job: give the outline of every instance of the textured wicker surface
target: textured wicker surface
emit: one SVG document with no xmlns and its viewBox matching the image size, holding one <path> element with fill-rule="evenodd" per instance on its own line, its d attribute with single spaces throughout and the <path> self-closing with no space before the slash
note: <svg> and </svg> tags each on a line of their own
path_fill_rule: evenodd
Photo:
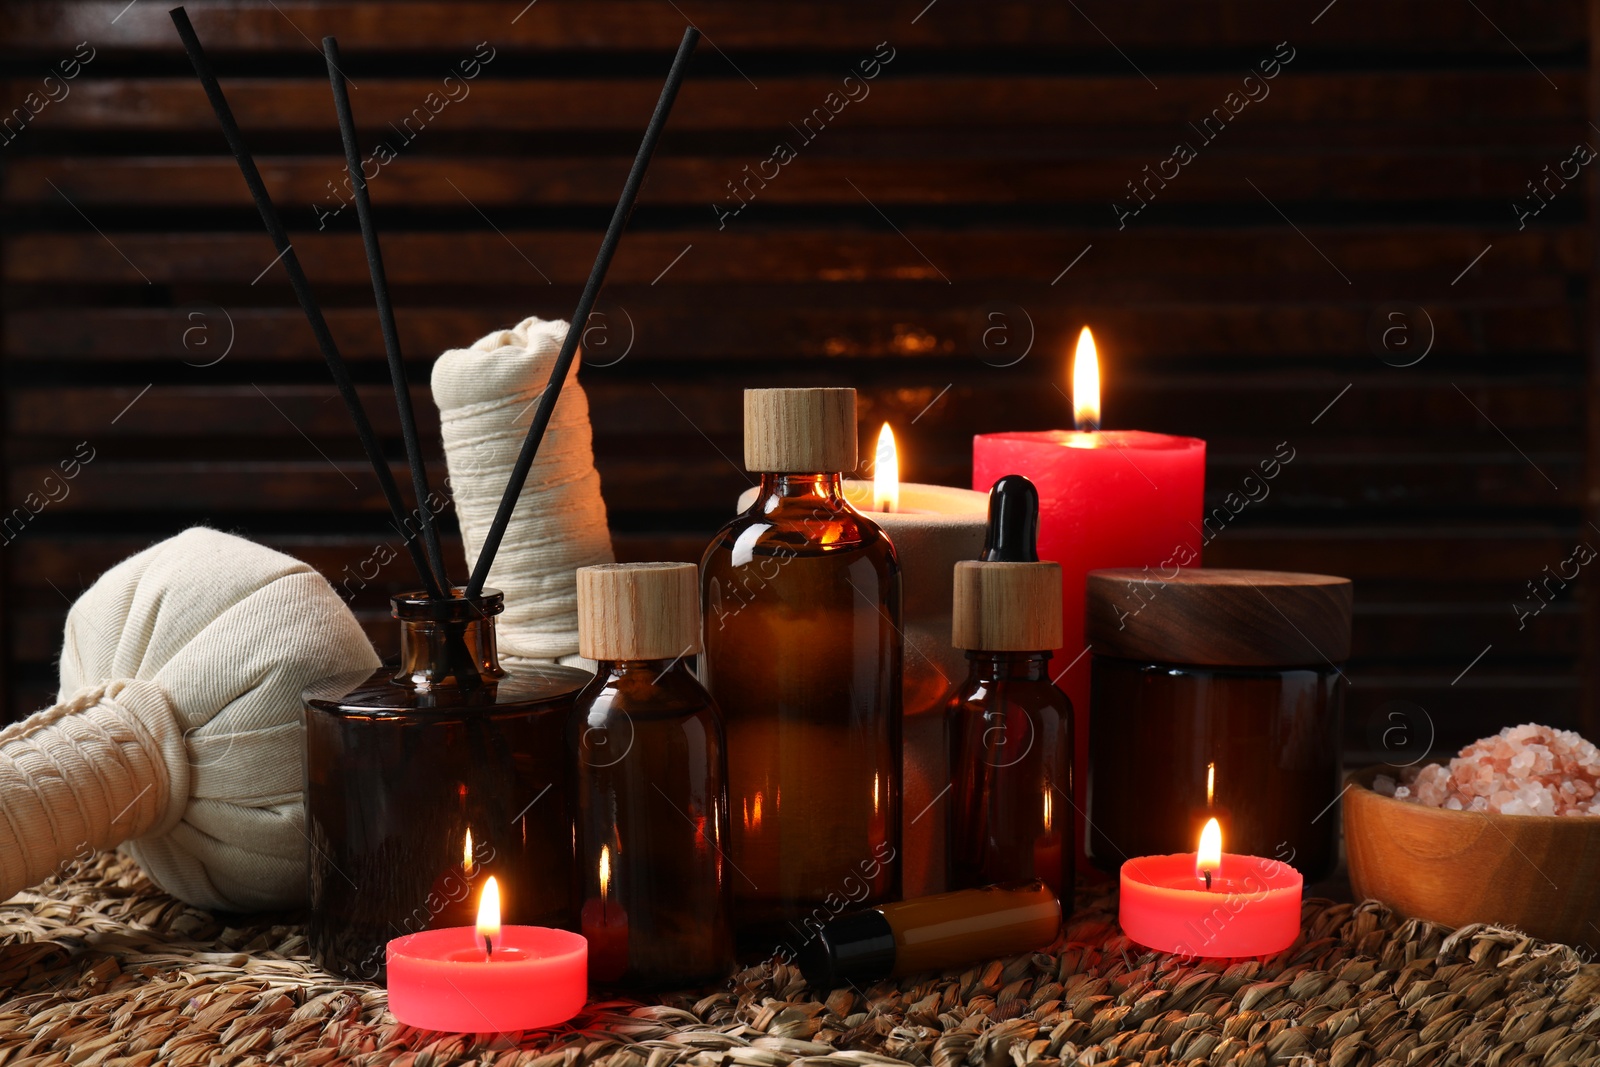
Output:
<svg viewBox="0 0 1600 1067">
<path fill-rule="evenodd" d="M 461 1037 L 419 1032 L 393 1022 L 382 989 L 337 981 L 307 965 L 302 927 L 290 923 L 229 926 L 155 891 L 132 864 L 105 856 L 0 907 L 0 1067 L 28 1064 L 453 1064 L 536 1065 L 540 1067 L 819 1067 L 823 1064 L 1009 1067 L 1120 1063 L 1289 1064 L 1489 1064 L 1499 1067 L 1600 1062 L 1600 965 L 1507 931 L 1478 927 L 1451 933 L 1426 924 L 1400 921 L 1378 906 L 1306 902 L 1304 939 L 1275 958 L 1194 965 L 1138 950 L 1118 933 L 1111 898 L 1085 899 L 1058 950 L 865 989 L 813 994 L 790 969 L 752 968 L 719 989 L 645 1005 L 620 1000 L 594 1004 L 570 1027 L 539 1033 Z"/>
</svg>

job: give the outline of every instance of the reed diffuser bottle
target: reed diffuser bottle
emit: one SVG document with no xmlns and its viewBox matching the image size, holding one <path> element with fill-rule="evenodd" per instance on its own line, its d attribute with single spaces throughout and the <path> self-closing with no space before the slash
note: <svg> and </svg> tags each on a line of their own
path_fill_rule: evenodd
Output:
<svg viewBox="0 0 1600 1067">
<path fill-rule="evenodd" d="M 307 832 L 310 843 L 311 953 L 317 964 L 347 978 L 383 981 L 385 943 L 401 934 L 439 927 L 473 925 L 480 882 L 495 875 L 507 924 L 575 927 L 570 786 L 564 731 L 574 698 L 590 675 L 554 665 L 509 673 L 497 663 L 494 624 L 504 605 L 499 591 L 486 589 L 475 598 L 433 599 L 419 593 L 392 598 L 393 613 L 401 625 L 401 663 L 365 676 L 333 680 L 306 693 L 307 777 Z"/>
<path fill-rule="evenodd" d="M 764 389 L 745 392 L 745 466 L 762 477 L 757 500 L 716 535 L 701 561 L 705 643 L 700 676 L 726 716 L 735 922 L 742 952 L 797 951 L 802 940 L 844 906 L 893 900 L 899 895 L 901 655 L 901 578 L 894 548 L 882 529 L 850 507 L 842 493 L 841 472 L 857 466 L 855 395 L 852 389 Z"/>
<path fill-rule="evenodd" d="M 949 811 L 950 884 L 955 889 L 1040 878 L 1061 898 L 1064 912 L 1071 913 L 1075 849 L 1070 827 L 1073 710 L 1069 699 L 1049 678 L 1050 653 L 1062 640 L 1061 571 L 1058 563 L 1038 561 L 1036 546 L 1038 495 L 1028 478 L 1012 474 L 999 480 L 991 490 L 988 537 L 982 559 L 956 564 L 952 643 L 968 650 L 969 675 L 951 694 L 948 708 L 953 795 Z"/>
<path fill-rule="evenodd" d="M 697 568 L 688 562 L 588 566 L 576 572 L 580 654 L 598 662 L 598 673 L 579 696 L 569 720 L 568 749 L 575 754 L 578 871 L 582 890 L 581 931 L 589 941 L 589 975 L 594 985 L 636 988 L 684 987 L 723 978 L 734 968 L 726 846 L 727 807 L 725 739 L 720 712 L 692 673 L 692 657 L 701 650 Z"/>
</svg>

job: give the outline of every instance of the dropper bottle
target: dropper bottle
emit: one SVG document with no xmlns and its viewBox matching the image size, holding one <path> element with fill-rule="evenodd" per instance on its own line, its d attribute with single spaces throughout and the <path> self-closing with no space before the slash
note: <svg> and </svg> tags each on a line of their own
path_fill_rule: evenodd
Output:
<svg viewBox="0 0 1600 1067">
<path fill-rule="evenodd" d="M 953 691 L 947 706 L 953 791 L 949 813 L 950 886 L 955 889 L 1041 878 L 1062 900 L 1064 914 L 1071 914 L 1075 850 L 1071 826 L 1073 708 L 1069 698 L 1051 681 L 1050 658 L 1062 639 L 1062 581 L 1060 564 L 1037 560 L 1038 493 L 1027 477 L 1008 474 L 991 488 L 987 540 L 981 559 L 955 564 L 953 645 L 968 650 L 969 674 Z"/>
</svg>

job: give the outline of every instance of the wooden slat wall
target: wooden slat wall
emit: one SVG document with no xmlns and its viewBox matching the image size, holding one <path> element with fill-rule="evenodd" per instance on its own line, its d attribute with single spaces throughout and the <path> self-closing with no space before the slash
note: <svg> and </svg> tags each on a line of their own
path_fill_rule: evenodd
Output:
<svg viewBox="0 0 1600 1067">
<path fill-rule="evenodd" d="M 860 387 L 865 433 L 885 418 L 896 423 L 913 479 L 966 485 L 973 432 L 1062 426 L 1064 357 L 1079 324 L 1093 324 L 1107 358 L 1106 424 L 1196 434 L 1210 441 L 1209 496 L 1216 505 L 1286 441 L 1297 458 L 1207 549 L 1206 562 L 1347 573 L 1359 583 L 1349 747 L 1377 749 L 1396 710 L 1420 705 L 1449 744 L 1512 721 L 1583 722 L 1584 574 L 1520 629 L 1513 603 L 1600 530 L 1587 526 L 1591 246 L 1584 191 L 1548 179 L 1579 143 L 1600 144 L 1590 119 L 1590 11 L 1553 0 L 1294 0 L 862 3 L 747 0 L 546 0 L 498 3 L 245 1 L 188 4 L 397 462 L 401 457 L 352 209 L 325 220 L 343 166 L 316 40 L 339 34 L 368 149 L 441 87 L 453 64 L 494 51 L 465 97 L 445 105 L 371 182 L 427 434 L 437 431 L 424 380 L 432 356 L 523 316 L 568 314 L 684 20 L 707 33 L 604 295 L 621 362 L 586 367 L 600 469 L 622 556 L 693 559 L 742 486 L 738 391 L 747 384 L 834 383 Z M 280 544 L 336 578 L 385 538 L 380 501 L 288 290 L 189 69 L 161 4 L 94 1 L 0 7 L 6 116 L 85 40 L 95 57 L 0 148 L 5 386 L 4 503 L 15 507 L 85 440 L 96 458 L 1 551 L 11 712 L 46 701 L 66 602 L 107 566 L 153 539 L 202 520 Z M 893 50 L 869 89 L 807 143 L 791 126 L 825 104 L 854 65 Z M 1294 56 L 1209 144 L 1194 129 L 1265 59 Z M 1181 140 L 1199 151 L 1123 229 L 1114 208 Z M 721 228 L 716 210 L 783 139 L 798 154 Z M 1019 363 L 982 347 L 995 311 L 1031 349 Z M 355 605 L 387 642 L 378 585 Z M 1547 205 L 1521 227 L 1513 204 L 1534 207 L 1528 183 L 1545 182 Z"/>
</svg>

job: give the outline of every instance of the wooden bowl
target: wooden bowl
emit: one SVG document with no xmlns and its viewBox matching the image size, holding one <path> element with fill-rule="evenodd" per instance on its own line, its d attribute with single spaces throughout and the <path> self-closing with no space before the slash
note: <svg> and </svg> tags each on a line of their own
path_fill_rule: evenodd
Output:
<svg viewBox="0 0 1600 1067">
<path fill-rule="evenodd" d="M 1393 773 L 1393 768 L 1375 767 L 1349 774 L 1343 799 L 1344 830 L 1350 878 L 1356 898 L 1375 898 L 1405 915 L 1456 927 L 1478 922 L 1512 927 L 1544 940 L 1600 949 L 1600 816 L 1531 816 L 1453 811 L 1394 799 L 1372 791 L 1371 784 L 1378 773 Z"/>
</svg>

